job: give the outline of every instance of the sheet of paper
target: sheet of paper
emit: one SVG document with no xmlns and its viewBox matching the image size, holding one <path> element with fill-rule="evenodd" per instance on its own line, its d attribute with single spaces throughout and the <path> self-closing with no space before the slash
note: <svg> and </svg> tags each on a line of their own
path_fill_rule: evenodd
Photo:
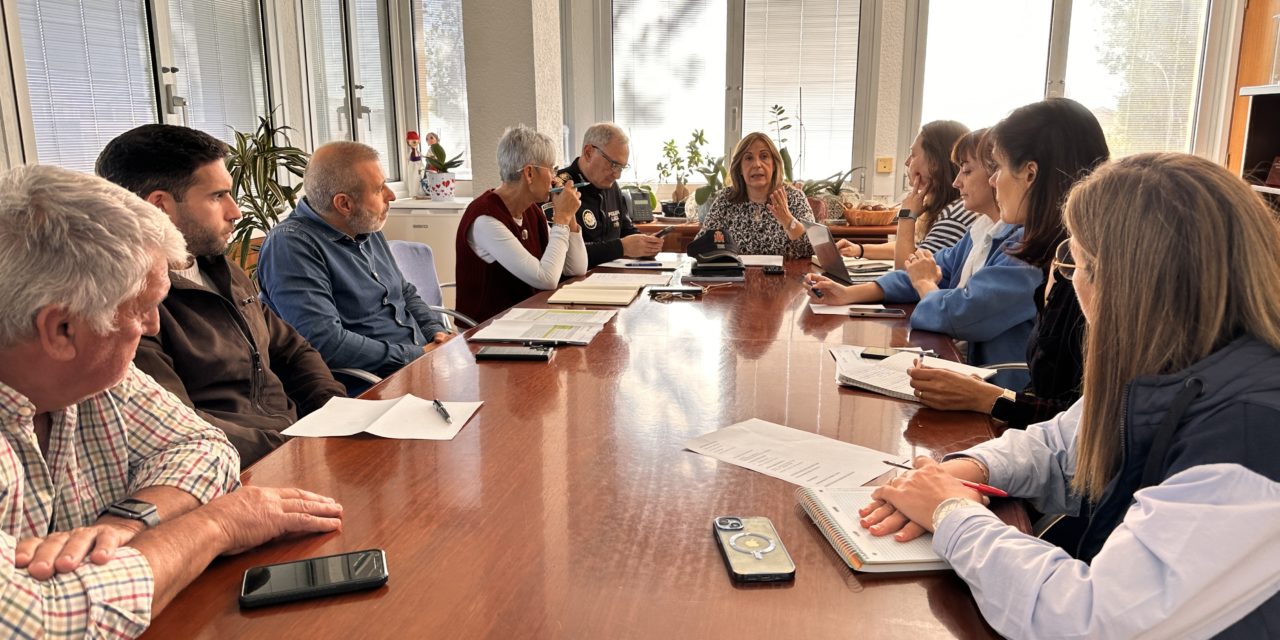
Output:
<svg viewBox="0 0 1280 640">
<path fill-rule="evenodd" d="M 561 324 L 516 322 L 499 319 L 478 331 L 471 337 L 471 341 L 505 341 L 518 342 L 527 341 L 562 342 L 578 344 L 587 344 L 600 332 L 603 326 L 599 324 Z"/>
<path fill-rule="evenodd" d="M 689 450 L 799 485 L 812 488 L 857 488 L 891 470 L 883 461 L 904 462 L 901 457 L 758 419 L 750 419 L 687 441 L 685 445 Z"/>
<path fill-rule="evenodd" d="M 296 422 L 282 433 L 289 436 L 310 437 L 348 436 L 364 432 L 392 439 L 416 439 L 451 440 L 481 406 L 482 402 L 442 402 L 451 419 L 448 423 L 436 410 L 432 402 L 412 395 L 407 395 L 400 398 L 385 400 L 365 400 L 349 398 L 333 398 L 323 407 Z"/>
<path fill-rule="evenodd" d="M 602 325 L 610 321 L 617 314 L 616 310 L 591 310 L 569 309 L 535 308 L 512 308 L 495 320 L 543 324 L 576 325 Z"/>
<path fill-rule="evenodd" d="M 634 286 L 667 285 L 671 279 L 671 275 L 613 273 L 593 273 L 584 280 L 578 283 L 574 283 L 566 286 L 598 287 L 605 288 L 615 286 Z"/>
<path fill-rule="evenodd" d="M 839 315 L 848 316 L 850 310 L 856 309 L 867 310 L 881 310 L 886 308 L 881 304 L 864 304 L 832 305 L 820 304 L 809 301 L 809 308 L 813 313 L 823 315 Z"/>
<path fill-rule="evenodd" d="M 760 267 L 772 265 L 783 266 L 783 258 L 779 255 L 740 255 L 739 257 L 745 267 Z"/>
<path fill-rule="evenodd" d="M 923 359 L 923 364 L 927 367 L 944 369 L 967 375 L 976 375 L 985 380 L 995 375 L 996 371 L 992 369 L 982 368 L 932 357 L 926 355 Z M 893 369 L 904 373 L 913 366 L 915 360 L 920 357 L 918 353 L 904 351 L 879 361 L 879 367 Z"/>
<path fill-rule="evenodd" d="M 910 384 L 910 378 L 905 369 L 880 366 L 886 360 L 877 360 L 863 359 L 861 355 L 863 347 L 845 345 L 831 348 L 830 351 L 836 362 L 836 379 L 839 384 L 842 377 L 858 380 L 863 383 L 878 387 L 914 398 L 914 390 Z M 910 361 L 919 356 L 911 353 L 893 355 L 894 358 L 904 354 Z"/>
</svg>

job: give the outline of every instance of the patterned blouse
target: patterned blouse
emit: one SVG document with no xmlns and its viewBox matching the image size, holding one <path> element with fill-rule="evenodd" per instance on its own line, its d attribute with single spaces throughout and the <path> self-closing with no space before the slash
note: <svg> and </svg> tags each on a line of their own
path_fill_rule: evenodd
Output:
<svg viewBox="0 0 1280 640">
<path fill-rule="evenodd" d="M 730 202 L 723 190 L 712 203 L 707 214 L 701 222 L 702 229 L 699 236 L 711 230 L 718 229 L 726 230 L 738 249 L 740 255 L 781 255 L 785 258 L 808 258 L 813 252 L 807 236 L 803 234 L 795 240 L 790 240 L 782 226 L 768 210 L 765 204 L 751 202 L 737 203 Z M 786 190 L 788 206 L 793 217 L 800 221 L 814 222 L 814 216 L 806 198 L 801 191 L 788 186 Z"/>
</svg>

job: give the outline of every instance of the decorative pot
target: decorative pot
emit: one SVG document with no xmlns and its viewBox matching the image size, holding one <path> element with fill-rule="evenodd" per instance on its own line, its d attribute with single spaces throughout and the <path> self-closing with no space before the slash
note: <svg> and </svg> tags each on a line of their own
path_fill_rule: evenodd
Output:
<svg viewBox="0 0 1280 640">
<path fill-rule="evenodd" d="M 821 222 L 826 220 L 828 211 L 826 200 L 820 197 L 808 197 L 807 200 L 811 208 L 815 221 Z"/>
<path fill-rule="evenodd" d="M 455 175 L 451 172 L 427 172 L 421 180 L 421 187 L 424 193 L 434 201 L 451 201 L 454 196 L 456 185 Z"/>
</svg>

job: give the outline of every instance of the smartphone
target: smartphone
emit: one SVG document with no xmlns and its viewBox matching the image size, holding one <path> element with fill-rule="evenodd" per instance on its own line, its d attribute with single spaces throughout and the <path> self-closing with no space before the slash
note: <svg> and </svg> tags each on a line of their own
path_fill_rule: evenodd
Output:
<svg viewBox="0 0 1280 640">
<path fill-rule="evenodd" d="M 899 350 L 888 347 L 864 347 L 862 357 L 866 359 L 885 359 L 898 353 L 899 353 Z"/>
<path fill-rule="evenodd" d="M 713 519 L 713 534 L 731 577 L 738 582 L 772 582 L 793 580 L 795 576 L 795 566 L 770 520 L 765 517 L 720 516 Z"/>
<path fill-rule="evenodd" d="M 873 318 L 904 318 L 906 314 L 905 310 L 893 308 L 888 308 L 884 309 L 850 309 L 848 317 Z"/>
<path fill-rule="evenodd" d="M 247 570 L 243 578 L 239 602 L 241 608 L 251 608 L 311 598 L 376 588 L 386 584 L 388 576 L 385 554 L 382 549 L 369 549 L 284 563 L 254 567 Z"/>
<path fill-rule="evenodd" d="M 782 275 L 785 271 L 783 267 L 778 265 L 765 265 L 762 270 L 764 274 L 771 275 Z"/>
<path fill-rule="evenodd" d="M 552 346 L 530 345 L 524 346 L 485 346 L 480 348 L 475 355 L 476 360 L 516 360 L 549 361 L 554 351 Z"/>
<path fill-rule="evenodd" d="M 661 238 L 670 233 L 674 230 L 675 226 L 666 226 L 659 230 L 653 234 L 655 238 Z"/>
</svg>

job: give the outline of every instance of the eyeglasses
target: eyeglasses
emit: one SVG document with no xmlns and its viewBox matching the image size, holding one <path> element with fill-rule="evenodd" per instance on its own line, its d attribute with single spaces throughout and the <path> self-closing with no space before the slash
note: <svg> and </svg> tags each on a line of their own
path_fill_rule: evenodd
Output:
<svg viewBox="0 0 1280 640">
<path fill-rule="evenodd" d="M 1053 266 L 1062 277 L 1067 280 L 1073 280 L 1079 267 L 1073 260 L 1070 250 L 1070 239 L 1068 238 L 1060 242 L 1055 251 L 1053 262 Z"/>
<path fill-rule="evenodd" d="M 598 151 L 602 157 L 604 157 L 610 164 L 612 171 L 619 174 L 630 168 L 630 164 L 619 163 L 606 154 L 602 148 L 596 145 L 589 145 Z"/>
</svg>

